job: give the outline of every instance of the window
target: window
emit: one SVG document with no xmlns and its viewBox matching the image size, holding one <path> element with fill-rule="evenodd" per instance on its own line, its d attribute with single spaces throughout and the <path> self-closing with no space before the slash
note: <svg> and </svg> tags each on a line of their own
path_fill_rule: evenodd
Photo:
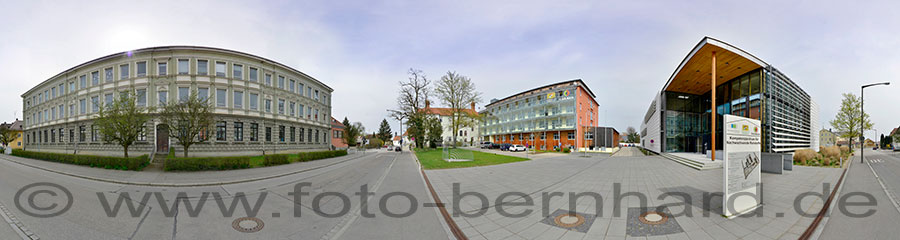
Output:
<svg viewBox="0 0 900 240">
<path fill-rule="evenodd" d="M 313 135 L 313 131 L 314 130 L 310 129 L 309 130 L 307 133 L 308 137 L 307 135 L 307 141 L 311 141 L 313 140 L 312 133 Z"/>
<path fill-rule="evenodd" d="M 197 60 L 197 74 L 200 75 L 208 75 L 208 60 Z"/>
<path fill-rule="evenodd" d="M 252 82 L 257 82 L 258 78 L 258 72 L 257 68 L 250 67 L 249 70 L 249 80 Z"/>
<path fill-rule="evenodd" d="M 178 59 L 178 61 L 177 70 L 179 75 L 188 75 L 189 73 L 189 59 Z"/>
<path fill-rule="evenodd" d="M 298 86 L 298 91 L 300 96 L 304 96 L 303 95 L 304 84 L 303 83 L 299 83 Z"/>
<path fill-rule="evenodd" d="M 82 89 L 87 88 L 87 84 L 86 77 L 83 75 L 79 77 L 80 89 Z"/>
<path fill-rule="evenodd" d="M 106 106 L 108 107 L 113 105 L 113 94 L 111 93 L 109 93 L 104 95 L 104 106 Z"/>
<path fill-rule="evenodd" d="M 312 91 L 311 87 L 307 87 L 307 97 L 311 97 L 312 95 Z"/>
<path fill-rule="evenodd" d="M 555 140 L 559 140 L 560 138 L 559 133 L 553 133 L 553 139 Z"/>
<path fill-rule="evenodd" d="M 242 79 L 243 77 L 243 72 L 242 74 L 243 66 L 238 64 L 233 64 L 233 72 L 232 77 L 236 79 Z"/>
<path fill-rule="evenodd" d="M 122 64 L 124 65 L 120 65 L 120 76 L 119 80 L 126 79 L 129 77 L 129 65 L 127 64 Z"/>
<path fill-rule="evenodd" d="M 279 125 L 279 130 L 278 135 L 280 143 L 281 142 L 285 142 L 285 126 L 281 125 L 280 127 Z"/>
<path fill-rule="evenodd" d="M 139 89 L 137 90 L 136 91 L 136 98 L 137 106 L 139 106 L 143 107 L 147 105 L 147 100 L 146 89 Z"/>
<path fill-rule="evenodd" d="M 258 110 L 258 94 L 255 93 L 251 93 L 249 96 L 249 105 L 251 110 Z"/>
<path fill-rule="evenodd" d="M 97 86 L 95 85 L 99 85 L 99 72 L 97 71 L 91 73 L 91 77 L 92 85 Z"/>
<path fill-rule="evenodd" d="M 573 132 L 569 132 L 567 135 L 567 140 L 575 140 L 575 133 Z"/>
<path fill-rule="evenodd" d="M 216 62 L 215 65 L 215 75 L 218 77 L 226 77 L 226 63 L 224 62 Z"/>
<path fill-rule="evenodd" d="M 69 92 L 74 92 L 76 90 L 75 86 L 75 82 L 73 81 L 74 82 L 70 82 L 69 85 Z"/>
<path fill-rule="evenodd" d="M 283 76 L 279 76 L 278 79 L 278 88 L 283 89 L 285 89 L 285 78 Z"/>
<path fill-rule="evenodd" d="M 51 98 L 56 98 L 57 94 L 56 87 L 52 87 L 51 90 Z"/>
<path fill-rule="evenodd" d="M 54 107 L 55 108 L 51 108 L 51 115 L 50 120 L 55 120 L 56 118 L 57 109 Z"/>
<path fill-rule="evenodd" d="M 307 107 L 307 118 L 309 119 L 311 118 L 310 114 L 312 114 L 312 109 L 311 107 Z"/>
<path fill-rule="evenodd" d="M 300 104 L 298 108 L 298 117 L 302 117 L 301 118 L 305 115 L 303 113 L 304 111 L 304 105 Z"/>
<path fill-rule="evenodd" d="M 113 77 L 113 68 L 111 67 L 109 68 L 107 68 L 104 70 L 105 74 L 105 82 L 108 83 L 112 82 L 114 80 Z"/>
<path fill-rule="evenodd" d="M 189 96 L 190 88 L 188 87 L 178 87 L 178 101 L 182 103 L 186 102 L 188 100 Z"/>
<path fill-rule="evenodd" d="M 258 124 L 256 123 L 251 123 L 250 126 L 250 141 L 254 142 L 258 141 Z"/>
<path fill-rule="evenodd" d="M 585 133 L 585 139 L 588 140 L 593 140 L 593 132 L 589 132 L 591 131 Z"/>
<path fill-rule="evenodd" d="M 315 119 L 318 120 L 319 110 L 317 109 L 313 110 L 315 111 Z"/>
<path fill-rule="evenodd" d="M 226 107 L 227 101 L 227 96 L 226 94 L 227 90 L 225 89 L 216 89 L 216 106 L 219 107 Z"/>
<path fill-rule="evenodd" d="M 138 62 L 136 65 L 137 71 L 136 69 L 137 77 L 141 77 L 146 76 L 147 72 L 147 62 Z"/>
<path fill-rule="evenodd" d="M 265 74 L 265 85 L 270 86 L 271 86 L 271 75 L 269 74 Z"/>
<path fill-rule="evenodd" d="M 84 125 L 80 126 L 79 127 L 79 142 L 85 142 L 86 140 L 86 129 Z"/>
<path fill-rule="evenodd" d="M 294 91 L 295 93 L 295 82 L 296 84 L 295 80 L 291 79 L 289 83 L 289 91 L 293 93 Z"/>
<path fill-rule="evenodd" d="M 280 114 L 284 114 L 285 101 L 283 99 L 279 99 L 278 102 L 278 113 Z"/>
<path fill-rule="evenodd" d="M 295 133 L 296 128 L 292 126 L 291 128 L 290 126 L 290 132 L 289 130 L 290 136 L 290 141 L 292 142 L 296 142 Z"/>
<path fill-rule="evenodd" d="M 543 133 L 540 134 L 540 140 L 545 140 L 546 138 L 546 133 L 541 132 Z"/>
<path fill-rule="evenodd" d="M 289 105 L 290 109 L 289 110 L 289 115 L 293 117 L 295 114 L 295 102 L 290 102 Z"/>
<path fill-rule="evenodd" d="M 314 99 L 319 100 L 319 92 L 320 91 L 316 90 L 314 92 L 315 95 L 313 96 L 315 96 Z"/>
<path fill-rule="evenodd" d="M 99 97 L 97 96 L 93 96 L 95 97 L 91 97 L 92 111 L 94 113 L 98 112 L 99 110 L 99 104 L 100 106 Z"/>
<path fill-rule="evenodd" d="M 316 134 L 315 132 L 315 141 L 313 142 L 318 143 L 319 143 L 319 130 L 315 130 Z"/>
<path fill-rule="evenodd" d="M 269 113 L 270 111 L 271 113 L 271 101 L 270 99 L 266 99 L 265 102 L 265 112 Z"/>
<path fill-rule="evenodd" d="M 271 142 L 271 127 L 266 127 L 265 130 L 265 141 L 267 142 Z"/>
<path fill-rule="evenodd" d="M 159 105 L 165 105 L 167 102 L 167 92 L 165 91 L 159 91 L 158 94 Z"/>
<path fill-rule="evenodd" d="M 91 125 L 91 141 L 93 142 L 97 142 L 99 137 L 99 132 L 98 134 L 99 129 L 93 125 Z"/>
<path fill-rule="evenodd" d="M 75 129 L 69 129 L 69 142 L 74 142 L 74 136 L 75 138 L 74 130 Z"/>
<path fill-rule="evenodd" d="M 299 135 L 299 140 L 300 142 L 304 142 L 304 132 L 305 132 L 304 128 L 300 128 Z"/>
<path fill-rule="evenodd" d="M 233 99 L 233 108 L 238 109 L 243 109 L 243 92 L 241 91 L 233 91 L 234 94 Z"/>
<path fill-rule="evenodd" d="M 236 122 L 232 125 L 234 125 L 234 141 L 243 141 L 243 123 L 241 122 Z"/>
<path fill-rule="evenodd" d="M 226 122 L 222 121 L 220 121 L 216 123 L 216 140 L 219 141 L 226 141 Z"/>
<path fill-rule="evenodd" d="M 59 106 L 58 104 L 59 118 L 63 118 L 65 113 L 64 112 L 64 105 L 60 104 Z"/>
<path fill-rule="evenodd" d="M 75 115 L 75 106 L 76 105 L 73 104 L 69 105 L 68 117 L 69 115 L 70 117 Z"/>
<path fill-rule="evenodd" d="M 146 136 L 146 124 L 138 129 L 138 134 L 137 141 L 147 141 Z"/>
<path fill-rule="evenodd" d="M 80 112 L 81 114 L 85 114 L 87 110 L 86 109 L 86 99 L 81 99 L 79 100 L 80 106 Z"/>
<path fill-rule="evenodd" d="M 161 76 L 167 75 L 168 71 L 167 66 L 167 62 L 159 62 L 158 65 L 158 75 Z"/>
<path fill-rule="evenodd" d="M 202 101 L 206 101 L 208 98 L 209 92 L 209 88 L 205 88 L 198 88 L 197 94 L 197 98 Z"/>
</svg>

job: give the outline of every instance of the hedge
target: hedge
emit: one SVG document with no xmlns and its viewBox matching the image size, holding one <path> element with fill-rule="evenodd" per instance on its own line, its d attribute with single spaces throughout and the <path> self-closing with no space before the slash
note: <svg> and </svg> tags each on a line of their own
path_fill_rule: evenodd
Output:
<svg viewBox="0 0 900 240">
<path fill-rule="evenodd" d="M 28 151 L 17 149 L 13 149 L 11 155 L 26 158 L 35 159 L 61 163 L 80 165 L 110 169 L 129 170 L 137 171 L 141 170 L 148 165 L 149 160 L 147 155 L 143 155 L 136 157 L 128 157 L 130 158 L 121 157 L 83 155 L 56 153 Z"/>
<path fill-rule="evenodd" d="M 297 162 L 305 162 L 323 159 L 336 157 L 348 155 L 346 150 L 336 150 L 334 151 L 305 152 L 303 152 L 296 154 L 284 154 L 266 155 L 264 161 L 264 166 L 271 166 L 287 164 L 291 163 L 291 159 L 296 159 Z"/>
<path fill-rule="evenodd" d="M 216 170 L 225 170 L 250 168 L 250 156 L 236 156 L 232 157 L 201 157 L 183 158 L 171 157 L 166 159 L 165 168 L 166 171 L 193 171 Z"/>
</svg>

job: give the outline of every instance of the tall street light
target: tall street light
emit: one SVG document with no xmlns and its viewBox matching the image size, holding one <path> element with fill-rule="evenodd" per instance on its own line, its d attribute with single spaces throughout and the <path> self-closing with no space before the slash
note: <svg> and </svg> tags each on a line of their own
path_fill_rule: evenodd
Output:
<svg viewBox="0 0 900 240">
<path fill-rule="evenodd" d="M 890 82 L 884 82 L 880 83 L 876 83 L 861 86 L 861 99 L 860 97 L 861 102 L 860 106 L 861 110 L 860 123 L 861 134 L 860 139 L 860 147 L 861 145 L 860 158 L 862 164 L 864 161 L 865 142 L 864 131 L 865 127 L 864 98 L 864 89 L 868 87 L 883 85 L 890 85 Z"/>
</svg>

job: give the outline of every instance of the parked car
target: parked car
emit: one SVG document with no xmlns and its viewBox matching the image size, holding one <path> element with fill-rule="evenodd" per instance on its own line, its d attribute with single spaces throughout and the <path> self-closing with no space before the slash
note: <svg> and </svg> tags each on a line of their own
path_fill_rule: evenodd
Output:
<svg viewBox="0 0 900 240">
<path fill-rule="evenodd" d="M 511 152 L 525 151 L 526 149 L 526 147 L 522 145 L 512 145 L 508 147 L 508 150 Z"/>
<path fill-rule="evenodd" d="M 388 147 L 387 150 L 390 151 L 394 151 L 394 147 Z"/>
<path fill-rule="evenodd" d="M 480 148 L 485 149 L 489 149 L 494 144 L 488 141 L 484 141 L 486 142 L 481 142 Z"/>
<path fill-rule="evenodd" d="M 403 147 L 397 146 L 394 148 L 396 152 L 402 152 L 402 148 Z"/>
<path fill-rule="evenodd" d="M 873 147 L 873 150 L 878 150 L 878 147 Z"/>
<path fill-rule="evenodd" d="M 496 143 L 492 143 L 489 148 L 490 149 L 498 149 L 500 148 L 500 144 Z"/>
<path fill-rule="evenodd" d="M 505 151 L 509 150 L 509 147 L 513 145 L 508 143 L 504 143 L 502 144 L 501 144 L 499 148 L 501 151 Z"/>
</svg>

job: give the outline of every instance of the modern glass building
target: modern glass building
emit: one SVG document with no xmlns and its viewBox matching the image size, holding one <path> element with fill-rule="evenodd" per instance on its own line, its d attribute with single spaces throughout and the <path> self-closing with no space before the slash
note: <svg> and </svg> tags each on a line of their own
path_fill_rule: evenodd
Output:
<svg viewBox="0 0 900 240">
<path fill-rule="evenodd" d="M 715 99 L 716 115 L 716 149 L 722 149 L 722 114 L 728 114 L 761 120 L 763 133 L 762 152 L 792 152 L 797 149 L 818 148 L 817 107 L 808 94 L 782 72 L 758 58 L 729 44 L 706 36 L 696 45 L 678 66 L 663 88 L 651 103 L 641 125 L 642 146 L 653 151 L 662 152 L 704 152 L 712 148 L 711 102 Z M 713 97 L 713 81 L 715 81 L 715 92 Z"/>
</svg>

